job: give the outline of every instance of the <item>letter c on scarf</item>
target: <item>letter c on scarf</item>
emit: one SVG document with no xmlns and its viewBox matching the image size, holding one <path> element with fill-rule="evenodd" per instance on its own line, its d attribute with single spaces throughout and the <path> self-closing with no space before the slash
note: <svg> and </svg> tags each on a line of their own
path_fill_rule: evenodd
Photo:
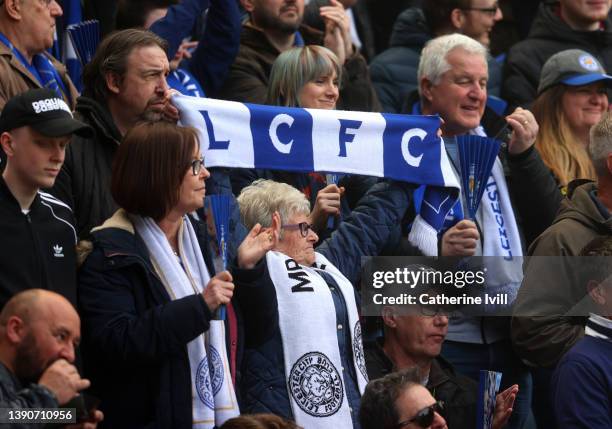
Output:
<svg viewBox="0 0 612 429">
<path fill-rule="evenodd" d="M 423 156 L 423 154 L 416 157 L 411 154 L 409 148 L 409 144 L 410 140 L 414 137 L 418 137 L 422 140 L 426 137 L 427 133 L 422 129 L 417 128 L 406 131 L 403 135 L 401 145 L 402 156 L 409 165 L 413 167 L 419 167 Z"/>
<path fill-rule="evenodd" d="M 286 114 L 280 114 L 275 116 L 270 125 L 269 134 L 272 143 L 277 150 L 281 153 L 285 154 L 289 154 L 291 150 L 292 146 L 294 140 L 292 139 L 286 143 L 281 142 L 278 137 L 277 133 L 279 126 L 285 124 L 291 127 L 294 121 L 293 117 Z"/>
</svg>

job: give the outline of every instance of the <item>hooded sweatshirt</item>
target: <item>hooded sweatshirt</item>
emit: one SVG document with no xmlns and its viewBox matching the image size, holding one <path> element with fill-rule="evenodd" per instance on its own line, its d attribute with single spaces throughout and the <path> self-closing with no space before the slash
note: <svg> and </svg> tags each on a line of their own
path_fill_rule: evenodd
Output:
<svg viewBox="0 0 612 429">
<path fill-rule="evenodd" d="M 516 350 L 523 359 L 539 366 L 554 366 L 558 361 L 584 334 L 584 324 L 587 317 L 571 315 L 574 308 L 583 301 L 586 295 L 586 286 L 578 275 L 577 264 L 579 260 L 575 258 L 590 241 L 602 235 L 612 235 L 612 217 L 597 199 L 597 185 L 593 182 L 581 180 L 570 183 L 568 196 L 562 203 L 559 213 L 552 226 L 545 231 L 530 247 L 528 255 L 533 256 L 526 265 L 524 280 L 515 303 L 512 325 L 512 338 Z M 541 258 L 545 256 L 557 258 Z"/>
</svg>

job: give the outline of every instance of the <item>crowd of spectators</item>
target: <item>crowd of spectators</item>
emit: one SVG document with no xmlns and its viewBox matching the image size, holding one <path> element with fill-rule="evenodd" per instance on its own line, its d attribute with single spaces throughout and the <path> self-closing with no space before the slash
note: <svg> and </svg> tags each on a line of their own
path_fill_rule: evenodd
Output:
<svg viewBox="0 0 612 429">
<path fill-rule="evenodd" d="M 103 37 L 80 76 L 70 76 L 65 65 L 49 53 L 68 0 L 1 0 L 0 11 L 0 409 L 64 408 L 78 411 L 69 428 L 476 428 L 482 403 L 478 386 L 482 369 L 503 373 L 491 420 L 494 429 L 612 428 L 612 114 L 608 114 L 612 63 L 612 0 L 568 0 L 529 2 L 498 0 L 82 0 L 85 16 L 100 20 Z M 438 115 L 440 148 L 452 180 L 459 184 L 457 200 L 433 236 L 412 234 L 424 227 L 418 208 L 427 202 L 422 184 L 351 174 L 339 175 L 316 171 L 206 167 L 206 147 L 197 129 L 183 126 L 172 96 L 176 94 L 332 114 L 338 111 L 380 113 L 392 119 L 407 115 Z M 377 316 L 362 314 L 362 261 L 378 255 L 435 257 L 431 265 L 409 265 L 410 272 L 437 272 L 444 257 L 515 261 L 489 272 L 483 285 L 487 293 L 510 297 L 505 304 L 466 312 L 443 306 L 382 305 Z M 460 179 L 467 174 L 460 155 L 464 135 L 503 140 L 492 166 L 478 210 L 468 214 L 473 189 Z M 220 193 L 229 200 L 229 229 L 219 244 L 209 196 Z M 39 427 L 22 421 L 14 427 Z"/>
</svg>

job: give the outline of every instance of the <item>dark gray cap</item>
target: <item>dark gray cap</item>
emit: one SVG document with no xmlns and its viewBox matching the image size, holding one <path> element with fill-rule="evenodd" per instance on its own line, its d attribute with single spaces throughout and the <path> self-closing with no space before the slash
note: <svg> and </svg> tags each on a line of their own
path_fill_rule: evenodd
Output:
<svg viewBox="0 0 612 429">
<path fill-rule="evenodd" d="M 559 84 L 563 84 L 573 86 L 578 86 L 587 85 L 599 81 L 606 81 L 607 85 L 612 85 L 612 76 L 608 75 L 597 59 L 592 55 L 586 51 L 575 49 L 570 49 L 558 53 L 552 56 L 547 60 L 542 69 L 538 89 L 538 95 L 550 88 Z"/>
</svg>

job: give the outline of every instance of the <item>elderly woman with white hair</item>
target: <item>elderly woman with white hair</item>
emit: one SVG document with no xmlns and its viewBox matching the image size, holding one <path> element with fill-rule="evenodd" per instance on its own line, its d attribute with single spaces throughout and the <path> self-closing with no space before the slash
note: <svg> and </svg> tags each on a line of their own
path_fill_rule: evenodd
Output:
<svg viewBox="0 0 612 429">
<path fill-rule="evenodd" d="M 243 310 L 245 331 L 245 350 L 240 390 L 242 399 L 241 410 L 248 413 L 268 412 L 294 419 L 299 425 L 309 428 L 359 428 L 359 402 L 367 381 L 362 345 L 357 300 L 353 286 L 359 276 L 362 257 L 378 254 L 393 234 L 409 206 L 413 188 L 408 183 L 380 182 L 368 191 L 348 218 L 315 251 L 313 246 L 319 240 L 309 221 L 310 205 L 304 194 L 289 185 L 268 180 L 259 180 L 244 189 L 238 198 L 243 223 L 252 230 L 243 243 L 245 251 L 239 253 L 239 268 L 233 272 L 236 289 L 235 299 Z"/>
</svg>

